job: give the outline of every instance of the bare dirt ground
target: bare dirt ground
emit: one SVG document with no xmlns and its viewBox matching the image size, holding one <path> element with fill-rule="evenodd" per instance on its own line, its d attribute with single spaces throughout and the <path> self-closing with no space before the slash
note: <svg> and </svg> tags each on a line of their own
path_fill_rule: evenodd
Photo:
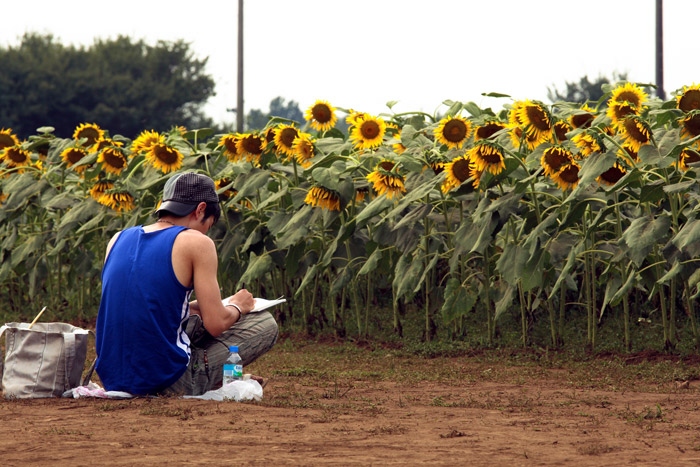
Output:
<svg viewBox="0 0 700 467">
<path fill-rule="evenodd" d="M 203 464 L 286 465 L 387 465 L 396 464 L 473 465 L 700 465 L 700 381 L 696 380 L 695 362 L 649 356 L 597 358 L 584 362 L 529 355 L 489 353 L 446 358 L 412 357 L 394 350 L 371 350 L 349 345 L 307 344 L 286 342 L 245 370 L 268 377 L 263 401 L 250 403 L 224 402 L 162 398 L 123 400 L 84 399 L 0 400 L 0 458 L 3 465 L 167 465 Z"/>
</svg>

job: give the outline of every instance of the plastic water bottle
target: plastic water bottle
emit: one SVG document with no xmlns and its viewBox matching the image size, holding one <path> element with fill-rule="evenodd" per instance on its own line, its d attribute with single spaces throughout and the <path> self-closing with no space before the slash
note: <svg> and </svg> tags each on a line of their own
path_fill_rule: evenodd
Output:
<svg viewBox="0 0 700 467">
<path fill-rule="evenodd" d="M 224 386 L 234 381 L 241 380 L 243 373 L 242 359 L 238 353 L 238 346 L 229 346 L 229 355 L 223 366 L 223 384 Z"/>
</svg>

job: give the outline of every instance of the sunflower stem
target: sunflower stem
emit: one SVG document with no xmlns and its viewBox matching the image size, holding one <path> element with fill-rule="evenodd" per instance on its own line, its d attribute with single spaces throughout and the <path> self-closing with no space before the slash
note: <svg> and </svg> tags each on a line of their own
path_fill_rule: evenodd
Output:
<svg viewBox="0 0 700 467">
<path fill-rule="evenodd" d="M 695 343 L 696 351 L 700 351 L 700 335 L 698 334 L 698 330 L 694 308 L 693 302 L 690 298 L 690 289 L 689 284 L 686 279 L 684 282 L 684 293 L 686 304 L 687 312 L 689 316 L 691 323 L 691 327 Z"/>
<path fill-rule="evenodd" d="M 521 322 L 521 337 L 523 346 L 527 346 L 528 342 L 527 329 L 527 318 L 525 304 L 525 300 L 523 288 L 522 284 L 522 280 L 518 280 L 518 288 L 520 308 Z"/>
<path fill-rule="evenodd" d="M 484 251 L 484 272 L 485 276 L 484 285 L 484 296 L 486 304 L 487 322 L 488 341 L 489 345 L 493 345 L 495 334 L 493 318 L 492 316 L 490 294 L 490 267 L 489 260 L 490 262 L 489 247 L 487 246 Z"/>
</svg>

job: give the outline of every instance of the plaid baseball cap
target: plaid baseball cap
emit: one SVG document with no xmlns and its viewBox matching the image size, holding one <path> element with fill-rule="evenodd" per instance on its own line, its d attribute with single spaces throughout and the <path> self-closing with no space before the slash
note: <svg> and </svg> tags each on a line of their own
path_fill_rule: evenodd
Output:
<svg viewBox="0 0 700 467">
<path fill-rule="evenodd" d="M 183 172 L 175 175 L 168 180 L 164 187 L 163 200 L 156 212 L 167 211 L 179 217 L 186 216 L 196 209 L 197 205 L 202 202 L 211 202 L 218 203 L 219 199 L 216 193 L 216 189 L 214 181 L 209 177 L 205 175 L 192 172 Z"/>
</svg>

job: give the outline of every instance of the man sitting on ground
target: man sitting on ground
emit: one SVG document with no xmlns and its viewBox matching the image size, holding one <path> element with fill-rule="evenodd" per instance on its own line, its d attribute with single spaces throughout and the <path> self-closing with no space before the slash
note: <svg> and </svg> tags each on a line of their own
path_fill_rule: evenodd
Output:
<svg viewBox="0 0 700 467">
<path fill-rule="evenodd" d="M 162 203 L 156 212 L 158 220 L 150 225 L 131 227 L 115 234 L 108 244 L 102 275 L 102 294 L 96 329 L 97 372 L 106 390 L 127 392 L 135 395 L 156 394 L 179 394 L 198 395 L 221 386 L 223 366 L 231 346 L 238 346 L 243 366 L 247 365 L 272 348 L 278 337 L 277 323 L 269 312 L 249 313 L 254 307 L 254 299 L 249 291 L 242 289 L 222 303 L 217 277 L 218 258 L 214 243 L 206 234 L 221 214 L 214 182 L 205 175 L 188 172 L 174 175 L 165 184 Z M 198 300 L 189 302 L 193 290 Z"/>
</svg>

